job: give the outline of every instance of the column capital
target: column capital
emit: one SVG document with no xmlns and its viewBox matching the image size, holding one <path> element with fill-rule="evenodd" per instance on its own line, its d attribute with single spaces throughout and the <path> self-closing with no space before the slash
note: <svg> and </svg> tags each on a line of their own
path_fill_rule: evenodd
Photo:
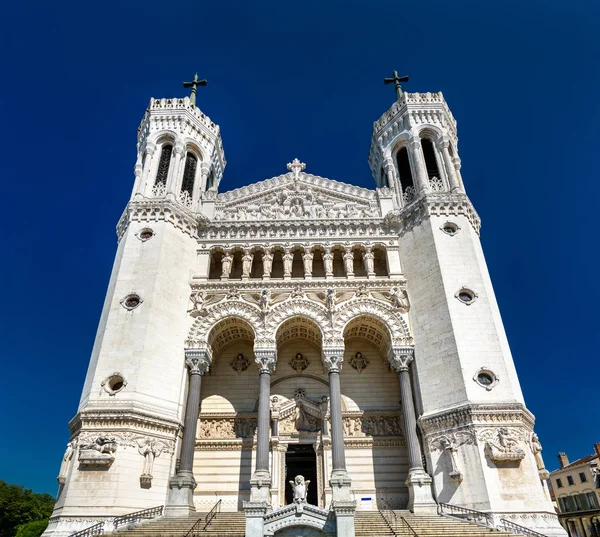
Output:
<svg viewBox="0 0 600 537">
<path fill-rule="evenodd" d="M 413 133 L 408 140 L 408 142 L 412 149 L 419 148 L 421 145 L 421 139 L 419 135 L 415 133 Z"/>
<path fill-rule="evenodd" d="M 275 371 L 277 358 L 276 353 L 276 349 L 254 349 L 255 359 L 259 369 L 259 373 L 266 373 L 271 374 Z"/>
<path fill-rule="evenodd" d="M 157 145 L 153 142 L 150 141 L 146 143 L 145 152 L 150 156 L 154 154 L 157 148 Z"/>
<path fill-rule="evenodd" d="M 174 145 L 174 152 L 177 154 L 183 154 L 185 150 L 185 145 L 181 140 L 177 140 Z"/>
<path fill-rule="evenodd" d="M 337 347 L 333 348 L 323 348 L 323 361 L 325 366 L 329 372 L 340 372 L 342 365 L 344 353 L 344 347 Z"/>
<path fill-rule="evenodd" d="M 212 354 L 208 349 L 188 349 L 185 354 L 185 363 L 189 370 L 190 375 L 204 375 L 208 370 L 211 364 Z"/>
<path fill-rule="evenodd" d="M 390 364 L 392 368 L 398 372 L 404 371 L 408 371 L 409 365 L 414 359 L 414 347 L 393 347 L 390 352 L 389 359 Z"/>
<path fill-rule="evenodd" d="M 450 143 L 448 138 L 444 137 L 442 137 L 437 140 L 437 144 L 439 148 L 444 149 L 448 149 Z"/>
</svg>

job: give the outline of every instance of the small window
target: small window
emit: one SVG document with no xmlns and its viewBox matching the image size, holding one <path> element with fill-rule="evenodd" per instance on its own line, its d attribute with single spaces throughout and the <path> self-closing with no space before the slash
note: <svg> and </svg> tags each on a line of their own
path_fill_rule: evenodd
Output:
<svg viewBox="0 0 600 537">
<path fill-rule="evenodd" d="M 593 492 L 588 492 L 586 494 L 590 507 L 590 508 L 595 509 L 599 508 L 599 505 L 597 497 L 595 493 Z"/>
<path fill-rule="evenodd" d="M 557 478 L 556 480 L 556 484 L 557 488 L 562 488 L 563 486 L 562 482 L 560 478 Z"/>
<path fill-rule="evenodd" d="M 161 152 L 155 184 L 155 186 L 158 185 L 166 186 L 173 147 L 173 146 L 169 144 L 163 146 Z"/>
<path fill-rule="evenodd" d="M 567 479 L 568 485 L 574 485 L 574 480 L 572 476 L 570 475 L 566 477 L 568 478 Z"/>
<path fill-rule="evenodd" d="M 587 482 L 587 478 L 585 473 L 580 471 L 579 476 L 581 483 Z"/>
<path fill-rule="evenodd" d="M 187 153 L 184 171 L 182 184 L 181 189 L 182 192 L 187 192 L 191 198 L 192 197 L 196 172 L 197 164 L 197 160 L 195 156 L 191 153 Z"/>
</svg>

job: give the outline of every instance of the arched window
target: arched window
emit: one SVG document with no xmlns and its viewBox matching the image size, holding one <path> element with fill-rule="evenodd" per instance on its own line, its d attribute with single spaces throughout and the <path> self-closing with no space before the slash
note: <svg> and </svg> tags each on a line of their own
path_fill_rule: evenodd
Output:
<svg viewBox="0 0 600 537">
<path fill-rule="evenodd" d="M 181 190 L 183 192 L 187 192 L 191 198 L 193 194 L 194 183 L 196 174 L 197 163 L 197 159 L 192 153 L 187 153 L 182 183 Z"/>
<path fill-rule="evenodd" d="M 421 141 L 427 172 L 428 178 L 430 180 L 434 177 L 440 179 L 440 175 L 438 167 L 434 148 L 432 142 L 427 138 L 423 138 Z"/>
<path fill-rule="evenodd" d="M 398 152 L 397 156 L 398 170 L 402 191 L 406 198 L 413 196 L 415 192 L 413 179 L 411 169 L 407 148 L 403 146 Z M 407 198 L 405 201 L 409 201 Z"/>
<path fill-rule="evenodd" d="M 156 177 L 155 186 L 160 185 L 166 186 L 173 147 L 171 144 L 166 144 L 162 146 L 161 154 L 158 166 L 158 169 Z"/>
</svg>

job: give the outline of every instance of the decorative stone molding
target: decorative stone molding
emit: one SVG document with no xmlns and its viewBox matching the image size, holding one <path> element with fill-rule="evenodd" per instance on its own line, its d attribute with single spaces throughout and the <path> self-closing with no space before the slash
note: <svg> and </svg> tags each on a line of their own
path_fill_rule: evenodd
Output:
<svg viewBox="0 0 600 537">
<path fill-rule="evenodd" d="M 127 386 L 127 382 L 122 374 L 118 372 L 114 372 L 103 380 L 101 383 L 102 388 L 111 396 L 115 395 L 121 391 Z"/>
<path fill-rule="evenodd" d="M 255 414 L 251 414 L 246 416 L 224 417 L 212 417 L 200 416 L 197 441 L 201 441 L 205 439 L 251 439 L 255 437 L 257 424 L 257 419 Z"/>
<path fill-rule="evenodd" d="M 495 373 L 485 366 L 484 366 L 477 370 L 473 377 L 473 381 L 490 392 L 499 382 L 499 377 Z"/>
<path fill-rule="evenodd" d="M 124 211 L 117 225 L 117 235 L 119 242 L 131 223 L 136 222 L 149 224 L 153 222 L 162 221 L 169 223 L 183 232 L 193 238 L 198 238 L 198 230 L 203 228 L 209 222 L 205 216 L 192 213 L 192 211 L 179 203 L 170 200 L 163 197 L 154 197 L 130 201 Z"/>
<path fill-rule="evenodd" d="M 387 227 L 388 232 L 394 232 L 401 236 L 410 231 L 432 216 L 463 216 L 467 218 L 476 233 L 479 234 L 481 222 L 479 217 L 467 196 L 460 192 L 445 193 L 431 193 L 421 195 L 418 199 L 399 210 L 392 211 L 384 217 L 384 222 Z"/>
<path fill-rule="evenodd" d="M 428 437 L 437 433 L 442 433 L 470 428 L 477 429 L 499 424 L 531 431 L 533 430 L 534 417 L 521 403 L 480 404 L 470 403 L 463 406 L 427 415 L 423 415 L 419 419 L 420 426 L 424 434 Z"/>
</svg>

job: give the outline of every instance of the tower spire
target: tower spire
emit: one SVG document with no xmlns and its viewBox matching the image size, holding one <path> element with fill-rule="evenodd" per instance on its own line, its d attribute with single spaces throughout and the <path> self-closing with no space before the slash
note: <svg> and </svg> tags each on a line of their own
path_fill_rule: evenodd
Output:
<svg viewBox="0 0 600 537">
<path fill-rule="evenodd" d="M 193 81 L 189 82 L 184 82 L 183 85 L 184 88 L 192 87 L 190 94 L 190 103 L 195 106 L 196 104 L 196 98 L 197 86 L 206 86 L 208 81 L 204 79 L 200 80 L 198 79 L 198 75 L 199 74 L 195 73 Z"/>
<path fill-rule="evenodd" d="M 394 69 L 392 78 L 384 78 L 384 84 L 394 83 L 396 92 L 397 100 L 400 100 L 402 96 L 402 90 L 400 82 L 409 82 L 409 76 L 405 76 L 399 77 L 397 71 Z"/>
</svg>

